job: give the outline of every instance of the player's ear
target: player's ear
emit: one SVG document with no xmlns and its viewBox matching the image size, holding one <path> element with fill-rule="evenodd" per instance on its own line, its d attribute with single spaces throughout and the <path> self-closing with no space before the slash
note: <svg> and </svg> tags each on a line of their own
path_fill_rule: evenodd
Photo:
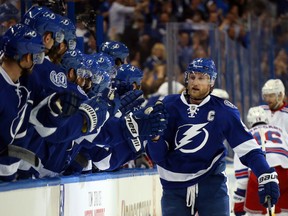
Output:
<svg viewBox="0 0 288 216">
<path fill-rule="evenodd" d="M 67 79 L 72 82 L 74 82 L 76 79 L 76 74 L 74 69 L 72 68 L 70 68 L 67 74 Z"/>
<path fill-rule="evenodd" d="M 21 59 L 21 61 L 27 62 L 32 61 L 33 61 L 32 56 L 33 55 L 29 53 L 24 55 L 23 55 Z"/>
<path fill-rule="evenodd" d="M 52 33 L 48 32 L 50 33 L 45 33 L 43 36 L 43 43 L 45 44 L 49 42 L 52 38 Z"/>
<path fill-rule="evenodd" d="M 66 44 L 62 42 L 63 43 L 60 43 L 59 49 L 60 47 L 60 52 L 63 53 L 67 50 L 67 45 Z"/>
<path fill-rule="evenodd" d="M 135 82 L 131 85 L 133 85 L 133 90 L 137 90 L 135 89 L 140 90 L 141 88 L 141 86 L 138 86 L 136 82 Z"/>
</svg>

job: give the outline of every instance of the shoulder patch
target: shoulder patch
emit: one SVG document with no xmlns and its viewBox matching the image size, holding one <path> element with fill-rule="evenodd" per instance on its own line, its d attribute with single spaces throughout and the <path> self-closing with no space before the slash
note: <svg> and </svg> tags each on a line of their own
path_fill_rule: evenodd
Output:
<svg viewBox="0 0 288 216">
<path fill-rule="evenodd" d="M 68 88 L 67 87 L 67 79 L 66 74 L 62 72 L 56 73 L 56 71 L 54 70 L 52 71 L 51 71 L 50 75 L 50 79 L 52 83 L 58 87 Z"/>
<path fill-rule="evenodd" d="M 234 109 L 237 109 L 237 107 L 229 101 L 228 100 L 224 100 L 224 103 L 225 105 L 230 107 Z"/>
</svg>

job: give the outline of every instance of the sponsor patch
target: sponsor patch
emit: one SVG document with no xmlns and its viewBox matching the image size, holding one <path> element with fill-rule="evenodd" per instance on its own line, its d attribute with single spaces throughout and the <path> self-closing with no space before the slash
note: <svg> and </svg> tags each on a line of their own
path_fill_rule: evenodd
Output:
<svg viewBox="0 0 288 216">
<path fill-rule="evenodd" d="M 225 105 L 230 107 L 234 109 L 237 109 L 237 107 L 229 101 L 228 100 L 224 100 L 224 103 Z"/>
</svg>

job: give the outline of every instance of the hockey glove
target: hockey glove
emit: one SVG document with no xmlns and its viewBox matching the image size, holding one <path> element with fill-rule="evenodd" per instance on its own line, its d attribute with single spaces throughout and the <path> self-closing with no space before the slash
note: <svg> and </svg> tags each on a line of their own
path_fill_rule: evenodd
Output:
<svg viewBox="0 0 288 216">
<path fill-rule="evenodd" d="M 116 92 L 119 96 L 123 96 L 126 93 L 132 90 L 133 90 L 133 85 L 123 81 L 117 80 L 115 80 L 112 85 L 114 89 L 115 88 L 116 88 Z"/>
<path fill-rule="evenodd" d="M 87 126 L 87 132 L 91 132 L 95 129 L 101 127 L 105 122 L 108 119 L 109 115 L 108 113 L 109 105 L 106 101 L 101 98 L 97 97 L 98 98 L 92 98 L 86 101 L 80 105 L 79 110 L 83 113 L 86 120 Z"/>
<path fill-rule="evenodd" d="M 141 138 L 146 138 L 158 136 L 163 134 L 163 130 L 167 128 L 167 122 L 168 114 L 163 104 L 159 103 L 152 107 L 144 108 L 138 110 L 133 113 L 130 113 L 123 118 L 124 124 L 124 132 L 127 138 L 132 141 L 132 148 L 135 152 L 139 151 L 142 147 L 139 143 Z"/>
<path fill-rule="evenodd" d="M 133 112 L 135 107 L 136 108 L 138 107 L 146 100 L 142 97 L 141 96 L 143 95 L 143 91 L 139 90 L 133 90 L 128 92 L 121 97 L 121 104 L 119 110 L 121 111 L 122 115 L 125 115 L 129 113 L 129 112 Z"/>
<path fill-rule="evenodd" d="M 233 197 L 234 205 L 234 213 L 236 216 L 240 216 L 245 215 L 246 211 L 245 213 L 244 208 L 245 198 L 246 190 L 244 190 L 237 188 L 236 192 L 235 190 L 234 193 Z"/>
<path fill-rule="evenodd" d="M 51 112 L 54 116 L 60 115 L 61 116 L 65 117 L 73 115 L 78 109 L 82 101 L 82 99 L 74 92 L 62 92 L 60 93 L 54 93 L 49 97 L 48 101 L 48 105 Z"/>
<path fill-rule="evenodd" d="M 260 176 L 258 179 L 258 184 L 259 184 L 258 188 L 258 192 L 260 200 L 260 202 L 263 206 L 267 208 L 268 206 L 268 198 L 270 197 L 271 202 L 271 206 L 272 206 L 277 203 L 279 196 L 280 196 L 278 176 L 274 168 L 270 168 L 267 172 L 261 175 Z"/>
</svg>

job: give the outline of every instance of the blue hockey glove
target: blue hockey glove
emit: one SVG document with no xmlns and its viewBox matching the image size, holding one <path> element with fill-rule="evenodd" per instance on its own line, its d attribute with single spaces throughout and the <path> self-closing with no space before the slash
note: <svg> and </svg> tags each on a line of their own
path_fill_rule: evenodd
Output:
<svg viewBox="0 0 288 216">
<path fill-rule="evenodd" d="M 127 138 L 132 141 L 132 148 L 135 152 L 139 151 L 142 147 L 140 143 L 140 138 L 144 138 L 146 139 L 160 135 L 162 135 L 167 126 L 168 120 L 168 114 L 163 104 L 159 103 L 152 107 L 144 108 L 138 110 L 133 113 L 132 112 L 127 115 L 123 118 L 124 124 L 124 132 Z"/>
<path fill-rule="evenodd" d="M 113 88 L 116 88 L 116 93 L 120 96 L 122 96 L 129 91 L 133 90 L 133 85 L 129 83 L 123 81 L 117 80 L 115 80 L 112 84 Z"/>
<path fill-rule="evenodd" d="M 86 119 L 87 126 L 87 130 L 88 132 L 92 132 L 93 130 L 102 126 L 108 118 L 109 116 L 108 112 L 109 106 L 109 105 L 104 99 L 97 97 L 96 97 L 88 100 L 87 100 L 80 105 L 79 109 L 84 115 Z"/>
<path fill-rule="evenodd" d="M 121 104 L 119 108 L 119 109 L 123 115 L 125 115 L 129 113 L 134 111 L 134 108 L 138 107 L 146 100 L 141 96 L 143 95 L 143 91 L 139 90 L 133 90 L 128 92 L 121 97 Z"/>
<path fill-rule="evenodd" d="M 65 117 L 73 115 L 78 109 L 82 101 L 82 99 L 74 92 L 62 92 L 60 93 L 55 93 L 50 96 L 48 100 L 48 105 L 50 109 L 52 114 L 55 116 L 59 115 Z"/>
<path fill-rule="evenodd" d="M 235 190 L 234 193 L 233 198 L 234 204 L 234 208 L 233 210 L 235 215 L 237 216 L 241 216 L 246 214 L 245 210 L 244 212 L 244 208 L 245 198 L 246 190 L 244 190 L 237 188 L 236 192 Z"/>
<path fill-rule="evenodd" d="M 258 192 L 260 200 L 260 202 L 263 206 L 267 208 L 268 206 L 268 197 L 270 197 L 271 203 L 271 207 L 275 204 L 276 204 L 280 195 L 279 186 L 278 176 L 274 168 L 270 168 L 267 172 L 259 176 L 258 181 L 259 186 L 258 187 Z"/>
</svg>

